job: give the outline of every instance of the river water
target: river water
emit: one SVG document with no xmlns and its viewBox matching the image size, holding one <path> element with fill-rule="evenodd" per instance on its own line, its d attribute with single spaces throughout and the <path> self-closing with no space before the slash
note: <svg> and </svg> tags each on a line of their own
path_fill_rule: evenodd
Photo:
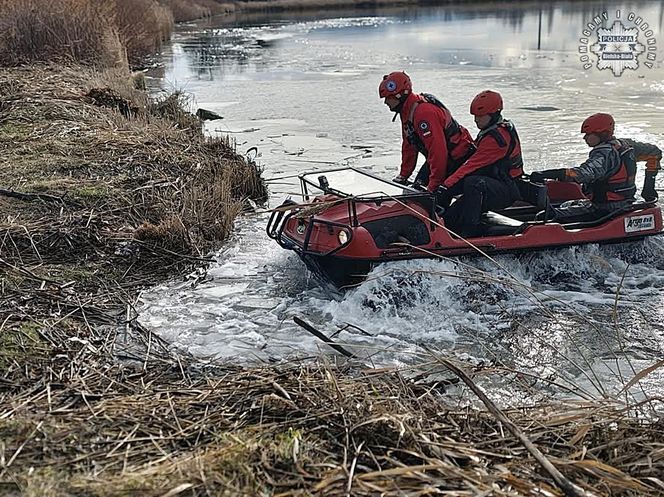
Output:
<svg viewBox="0 0 664 497">
<path fill-rule="evenodd" d="M 475 129 L 467 108 L 474 95 L 487 87 L 503 93 L 506 114 L 519 128 L 527 171 L 581 163 L 588 151 L 578 131 L 584 117 L 598 111 L 611 112 L 617 119 L 617 134 L 664 145 L 664 40 L 664 5 L 660 2 L 553 2 L 542 8 L 509 4 L 509 8 L 480 5 L 340 12 L 314 16 L 287 14 L 265 18 L 216 19 L 181 26 L 160 57 L 160 67 L 150 72 L 152 89 L 182 89 L 194 96 L 196 106 L 219 112 L 225 119 L 205 124 L 210 135 L 232 135 L 240 152 L 256 146 L 270 184 L 270 207 L 300 192 L 293 175 L 305 171 L 351 164 L 391 178 L 399 164 L 400 128 L 376 94 L 383 73 L 404 69 L 412 76 L 416 90 L 438 95 L 462 124 Z M 659 237 L 628 245 L 578 247 L 484 260 L 408 261 L 380 267 L 360 287 L 340 294 L 314 279 L 295 255 L 281 249 L 265 235 L 266 213 L 241 218 L 232 240 L 218 254 L 204 282 L 178 281 L 144 293 L 140 319 L 172 343 L 195 354 L 240 362 L 293 360 L 331 351 L 291 321 L 298 315 L 347 346 L 370 363 L 408 365 L 429 361 L 428 349 L 443 350 L 476 363 L 538 376 L 528 384 L 538 392 L 574 392 L 585 397 L 614 392 L 637 372 L 664 358 L 664 241 Z M 641 55 L 638 70 L 626 69 L 620 77 L 594 66 L 585 70 L 578 50 L 585 25 L 606 11 L 611 25 L 619 10 L 627 28 L 631 12 L 652 26 L 656 59 L 650 69 Z M 664 370 L 655 370 L 636 393 L 661 393 Z M 510 384 L 504 385 L 506 395 L 515 395 Z M 644 30 L 638 40 L 648 47 Z"/>
</svg>

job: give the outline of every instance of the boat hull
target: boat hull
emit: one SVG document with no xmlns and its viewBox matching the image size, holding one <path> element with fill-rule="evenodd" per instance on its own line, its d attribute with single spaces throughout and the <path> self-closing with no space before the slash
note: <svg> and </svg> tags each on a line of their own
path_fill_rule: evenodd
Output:
<svg viewBox="0 0 664 497">
<path fill-rule="evenodd" d="M 406 191 L 389 195 L 382 192 L 359 196 L 324 188 L 324 194 L 312 197 L 307 189 L 311 184 L 304 175 L 303 180 L 303 195 L 307 203 L 301 204 L 288 201 L 273 213 L 268 223 L 267 233 L 284 248 L 295 251 L 313 272 L 338 287 L 353 285 L 361 282 L 375 265 L 392 261 L 427 258 L 524 252 L 584 244 L 600 244 L 629 242 L 660 234 L 664 229 L 661 209 L 655 202 L 636 202 L 623 210 L 610 213 L 603 216 L 565 224 L 549 221 L 551 202 L 557 205 L 566 200 L 584 198 L 578 185 L 552 182 L 545 186 L 524 183 L 540 195 L 496 213 L 485 213 L 483 235 L 465 240 L 447 229 L 436 205 L 434 196 L 426 192 Z M 376 189 L 382 188 L 380 179 L 353 169 L 355 177 L 368 176 Z M 325 176 L 320 176 L 321 183 L 326 185 Z"/>
</svg>

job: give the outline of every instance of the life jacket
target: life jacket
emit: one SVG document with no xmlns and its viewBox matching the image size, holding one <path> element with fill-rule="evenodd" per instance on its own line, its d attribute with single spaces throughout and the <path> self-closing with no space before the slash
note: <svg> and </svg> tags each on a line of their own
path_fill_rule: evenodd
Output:
<svg viewBox="0 0 664 497">
<path fill-rule="evenodd" d="M 461 126 L 458 123 L 451 115 L 449 110 L 438 98 L 431 94 L 425 93 L 419 94 L 425 100 L 414 102 L 410 110 L 408 118 L 405 124 L 407 141 L 412 145 L 426 158 L 427 156 L 427 150 L 422 140 L 417 133 L 413 124 L 413 119 L 416 108 L 422 103 L 429 103 L 434 105 L 444 111 L 447 111 L 450 115 L 450 121 L 443 131 L 448 152 L 448 159 L 451 165 L 458 167 L 469 158 L 476 149 L 475 145 L 471 143 L 467 152 L 461 157 L 453 158 L 453 150 L 463 143 L 462 138 Z"/>
<path fill-rule="evenodd" d="M 610 144 L 617 153 L 619 158 L 617 165 L 607 178 L 593 183 L 592 188 L 592 200 L 596 203 L 604 203 L 618 201 L 633 200 L 636 192 L 635 178 L 637 169 L 636 157 L 632 147 L 617 140 L 610 142 Z"/>
<path fill-rule="evenodd" d="M 523 173 L 523 159 L 520 152 L 512 158 L 516 146 L 520 143 L 519 138 L 513 123 L 507 120 L 503 120 L 481 131 L 476 140 L 476 145 L 478 148 L 481 141 L 490 136 L 496 141 L 501 148 L 507 146 L 507 150 L 504 156 L 493 163 L 482 168 L 481 172 L 495 177 L 499 179 L 509 179 L 521 176 Z M 507 144 L 503 136 L 499 131 L 499 128 L 505 129 L 509 135 L 509 144 Z"/>
</svg>

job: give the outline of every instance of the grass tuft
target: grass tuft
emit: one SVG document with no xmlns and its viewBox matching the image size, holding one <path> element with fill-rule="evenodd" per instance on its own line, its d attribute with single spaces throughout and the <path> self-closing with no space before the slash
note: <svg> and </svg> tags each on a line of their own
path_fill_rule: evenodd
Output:
<svg viewBox="0 0 664 497">
<path fill-rule="evenodd" d="M 78 61 L 84 63 L 111 66 L 125 62 L 123 48 L 118 37 L 117 25 L 108 22 L 113 16 L 112 2 L 108 3 L 97 0 L 53 0 L 46 2 L 35 0 L 0 0 L 0 65 L 17 65 L 33 61 L 64 60 Z"/>
<path fill-rule="evenodd" d="M 101 67 L 127 67 L 127 63 L 137 66 L 147 56 L 159 50 L 162 43 L 170 38 L 174 22 L 185 21 L 225 12 L 228 8 L 212 0 L 0 0 L 0 66 L 14 66 L 32 62 L 69 61 Z"/>
</svg>

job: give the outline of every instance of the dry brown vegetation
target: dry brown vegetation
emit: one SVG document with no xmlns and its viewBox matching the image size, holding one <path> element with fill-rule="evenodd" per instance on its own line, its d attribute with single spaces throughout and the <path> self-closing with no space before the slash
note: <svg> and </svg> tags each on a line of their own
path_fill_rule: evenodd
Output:
<svg viewBox="0 0 664 497">
<path fill-rule="evenodd" d="M 13 65 L 36 60 L 46 60 L 66 58 L 87 63 L 98 63 L 109 67 L 122 62 L 124 55 L 117 29 L 107 21 L 113 14 L 112 8 L 105 4 L 76 0 L 54 0 L 50 3 L 37 0 L 0 0 L 0 65 Z"/>
<path fill-rule="evenodd" d="M 121 43 L 126 51 L 129 64 L 136 64 L 144 57 L 157 51 L 163 42 L 170 38 L 174 20 L 173 14 L 168 7 L 160 4 L 153 0 L 115 0 L 111 2 L 104 2 L 104 5 L 113 7 L 110 17 L 110 25 L 115 26 Z"/>
<path fill-rule="evenodd" d="M 95 73 L 81 68 L 60 69 L 51 67 L 6 69 L 0 75 L 0 268 L 2 275 L 0 308 L 15 310 L 3 316 L 0 328 L 4 340 L 19 337 L 26 324 L 39 322 L 78 302 L 94 302 L 93 316 L 104 310 L 114 316 L 136 290 L 194 265 L 230 234 L 234 220 L 249 198 L 261 202 L 267 193 L 258 167 L 237 154 L 229 141 L 204 137 L 199 119 L 185 111 L 183 96 L 179 93 L 157 101 L 150 100 L 144 92 L 133 89 L 128 72 Z M 39 281 L 60 283 L 55 296 L 34 294 L 32 284 Z M 1 373 L 11 376 L 11 367 Z"/>
<path fill-rule="evenodd" d="M 270 12 L 330 9 L 328 10 L 347 8 L 364 8 L 369 9 L 381 7 L 400 6 L 411 6 L 414 4 L 419 4 L 424 5 L 434 3 L 446 3 L 446 0 L 431 1 L 423 0 L 236 0 L 235 7 L 238 11 L 247 12 L 266 11 Z M 447 3 L 452 3 L 451 0 L 447 0 Z"/>
<path fill-rule="evenodd" d="M 146 235 L 149 225 L 164 230 L 167 225 L 184 234 L 179 252 L 199 256 L 227 236 L 245 198 L 265 199 L 266 192 L 257 167 L 236 154 L 228 140 L 203 137 L 200 120 L 185 110 L 187 102 L 181 93 L 152 102 L 144 92 L 133 89 L 129 75 L 120 71 L 98 74 L 75 68 L 62 70 L 46 68 L 5 70 L 0 77 L 2 96 L 0 119 L 0 148 L 3 164 L 0 168 L 0 184 L 4 189 L 41 195 L 28 204 L 17 198 L 6 199 L 5 212 L 13 206 L 17 214 L 5 216 L 3 228 L 7 235 L 0 248 L 5 258 L 19 257 L 23 263 L 78 258 L 88 261 L 98 258 L 100 252 L 111 252 L 106 256 L 111 258 L 115 249 L 109 241 L 133 240 L 135 227 L 143 226 L 143 237 L 156 238 Z M 87 228 L 78 242 L 63 236 L 84 220 Z"/>
<path fill-rule="evenodd" d="M 170 35 L 174 22 L 185 21 L 225 12 L 230 5 L 218 3 L 214 0 L 48 0 L 0 0 L 0 65 L 15 65 L 36 61 L 50 61 L 64 59 L 105 67 L 122 67 L 128 62 L 135 65 L 144 57 L 155 52 Z"/>
<path fill-rule="evenodd" d="M 141 338 L 147 338 L 148 348 L 157 351 L 164 346 L 135 323 L 134 302 L 139 289 L 202 264 L 207 253 L 227 237 L 237 214 L 243 210 L 246 199 L 264 200 L 267 192 L 258 167 L 237 154 L 229 140 L 205 138 L 199 120 L 186 111 L 186 98 L 180 93 L 155 101 L 133 87 L 128 71 L 95 72 L 79 67 L 62 68 L 46 66 L 5 69 L 0 74 L 0 328 L 0 494 L 53 495 L 81 494 L 71 477 L 89 477 L 94 473 L 70 471 L 66 454 L 60 452 L 63 471 L 50 464 L 59 451 L 49 440 L 39 472 L 48 479 L 33 479 L 22 455 L 32 452 L 32 442 L 24 438 L 34 419 L 48 417 L 61 414 L 40 411 L 32 398 L 19 410 L 16 401 L 31 392 L 37 384 L 62 385 L 63 400 L 80 387 L 74 387 L 84 369 L 111 378 L 126 369 L 117 359 L 131 357 Z M 163 368 L 163 358 L 148 367 L 155 373 Z M 63 484 L 47 476 L 67 479 L 65 494 L 59 491 Z"/>
<path fill-rule="evenodd" d="M 434 357 L 418 371 L 371 370 L 352 363 L 243 368 L 206 365 L 170 350 L 161 340 L 140 327 L 100 329 L 93 307 L 80 307 L 93 323 L 73 342 L 70 333 L 52 328 L 55 319 L 23 326 L 21 338 L 10 345 L 9 373 L 0 381 L 0 434 L 2 438 L 0 476 L 6 495 L 123 497 L 128 495 L 155 496 L 377 496 L 429 495 L 518 497 L 564 495 L 507 427 L 485 411 L 459 407 L 446 392 L 449 382 L 441 379 L 444 369 Z M 527 438 L 533 440 L 553 465 L 585 492 L 566 495 L 660 496 L 664 466 L 664 425 L 634 418 L 617 403 L 558 403 L 505 411 Z M 33 357 L 39 333 L 50 337 L 39 362 L 34 359 L 19 367 L 26 350 Z M 498 374 L 493 369 L 476 367 L 470 372 L 477 381 Z M 42 292 L 57 297 L 56 287 L 49 283 Z"/>
</svg>

